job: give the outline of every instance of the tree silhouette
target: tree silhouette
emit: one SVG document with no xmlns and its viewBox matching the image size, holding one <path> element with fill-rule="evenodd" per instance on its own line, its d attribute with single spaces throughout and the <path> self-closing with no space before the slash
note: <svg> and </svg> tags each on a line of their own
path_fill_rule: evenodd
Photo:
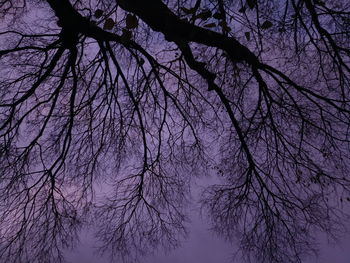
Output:
<svg viewBox="0 0 350 263">
<path fill-rule="evenodd" d="M 7 262 L 54 262 L 63 260 L 63 250 L 77 244 L 79 229 L 91 225 L 95 229 L 101 251 L 131 261 L 160 247 L 175 248 L 186 233 L 186 204 L 189 197 L 191 180 L 195 175 L 215 173 L 221 182 L 206 189 L 202 196 L 203 209 L 210 217 L 214 231 L 230 240 L 238 240 L 243 257 L 254 262 L 301 262 L 301 257 L 315 250 L 314 242 L 319 230 L 335 238 L 346 217 L 342 208 L 350 199 L 349 155 L 350 125 L 350 5 L 349 1 L 287 0 L 283 1 L 249 0 L 232 1 L 224 0 L 115 0 L 20 0 L 0 0 L 0 31 L 0 258 Z M 97 190 L 102 182 L 103 190 Z"/>
</svg>

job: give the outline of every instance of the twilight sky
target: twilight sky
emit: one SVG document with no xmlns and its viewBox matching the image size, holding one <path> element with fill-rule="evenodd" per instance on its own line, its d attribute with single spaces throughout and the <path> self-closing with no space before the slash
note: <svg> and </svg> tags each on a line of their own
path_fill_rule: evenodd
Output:
<svg viewBox="0 0 350 263">
<path fill-rule="evenodd" d="M 209 223 L 205 216 L 200 216 L 198 207 L 196 209 L 196 199 L 200 188 L 215 183 L 216 179 L 212 176 L 207 178 L 202 178 L 197 181 L 193 196 L 193 201 L 191 205 L 193 207 L 191 215 L 191 222 L 189 225 L 189 234 L 188 239 L 183 242 L 181 247 L 169 252 L 160 251 L 144 258 L 140 263 L 219 263 L 241 263 L 239 255 L 234 259 L 234 245 L 230 244 L 211 232 Z M 337 244 L 329 243 L 324 235 L 319 235 L 319 257 L 313 256 L 304 259 L 303 263 L 350 263 L 350 233 L 344 233 L 344 235 Z M 112 261 L 107 257 L 98 256 L 93 254 L 93 244 L 86 235 L 82 235 L 82 245 L 71 253 L 68 259 L 70 263 L 113 263 L 117 261 Z M 350 230 L 350 221 L 348 224 Z"/>
<path fill-rule="evenodd" d="M 285 225 L 298 218 L 290 208 L 290 203 L 299 208 L 305 228 L 294 224 L 284 232 L 298 231 L 297 238 L 312 224 L 317 224 L 328 207 L 328 201 L 321 204 L 319 196 L 338 188 L 328 188 L 327 183 L 343 183 L 345 196 L 350 202 L 349 168 L 350 164 L 350 121 L 349 94 L 339 94 L 349 89 L 350 77 L 349 72 L 348 17 L 339 17 L 342 27 L 331 26 L 337 5 L 314 0 L 297 0 L 303 8 L 284 8 L 278 0 L 272 9 L 268 1 L 248 1 L 225 1 L 232 28 L 228 26 L 225 12 L 214 5 L 215 1 L 204 1 L 191 11 L 195 0 L 185 2 L 172 13 L 167 1 L 157 0 L 116 2 L 113 12 L 96 5 L 89 8 L 83 6 L 90 1 L 80 1 L 83 7 L 79 12 L 72 8 L 71 0 L 48 0 L 43 13 L 32 1 L 18 28 L 5 15 L 1 7 L 16 0 L 0 0 L 0 15 L 11 30 L 0 24 L 0 53 L 4 75 L 0 74 L 0 110 L 0 147 L 11 149 L 0 157 L 0 180 L 0 194 L 6 204 L 14 198 L 10 208 L 0 209 L 0 218 L 5 224 L 6 233 L 0 239 L 10 240 L 12 222 L 24 222 L 17 234 L 28 239 L 30 253 L 42 253 L 48 246 L 45 237 L 38 234 L 43 228 L 38 219 L 46 217 L 47 229 L 51 230 L 48 210 L 40 209 L 52 203 L 51 218 L 58 219 L 57 204 L 62 204 L 62 218 L 75 219 L 65 202 L 71 204 L 69 198 L 80 199 L 78 190 L 71 196 L 71 184 L 85 190 L 79 183 L 95 180 L 95 163 L 106 162 L 99 174 L 105 174 L 115 162 L 130 167 L 135 164 L 135 173 L 126 178 L 112 177 L 120 186 L 114 197 L 115 211 L 109 218 L 123 218 L 115 229 L 125 225 L 122 209 L 121 193 L 146 203 L 148 208 L 169 200 L 163 193 L 163 182 L 169 182 L 169 195 L 182 194 L 181 181 L 176 180 L 176 166 L 195 156 L 197 135 L 190 139 L 187 130 L 193 124 L 206 127 L 198 130 L 198 138 L 203 139 L 203 147 L 208 149 L 207 138 L 216 135 L 223 146 L 219 172 L 232 185 L 227 192 L 241 203 L 241 196 L 249 200 L 246 210 L 235 209 L 246 205 L 233 206 L 239 217 L 258 203 L 263 203 L 259 217 L 246 216 L 282 238 L 282 232 L 266 214 L 278 218 L 286 212 L 286 221 L 280 220 Z M 209 231 L 210 225 L 205 215 L 199 217 L 197 184 L 189 209 L 189 236 L 178 249 L 168 252 L 160 251 L 141 259 L 139 263 L 241 263 L 239 256 L 234 257 L 235 247 Z M 319 256 L 306 259 L 302 263 L 350 263 L 350 233 L 344 233 L 338 244 L 329 244 L 324 236 L 318 235 Z M 116 263 L 105 256 L 93 255 L 95 243 L 89 232 L 82 232 L 80 245 L 66 255 L 70 263 Z M 202 178 L 198 185 L 203 186 L 215 183 L 214 178 Z M 175 166 L 174 181 L 165 172 L 170 165 Z M 292 28 L 301 19 L 308 27 Z M 139 236 L 149 237 L 154 231 L 145 232 L 145 226 Z M 275 243 L 271 247 L 289 248 L 287 244 Z M 283 11 L 289 22 L 285 25 L 285 18 L 277 23 Z M 154 65 L 153 55 L 166 71 Z M 17 253 L 24 249 L 19 237 Z M 227 229 L 234 229 L 232 224 L 219 224 Z M 23 183 L 23 192 L 12 185 Z M 106 227 L 105 237 L 115 232 Z M 159 208 L 156 215 L 169 215 Z M 228 204 L 236 204 L 227 197 L 223 199 Z M 341 92 L 335 92 L 335 85 L 341 85 Z M 129 240 L 135 239 L 135 232 L 130 232 Z M 97 11 L 112 15 L 96 16 Z M 136 43 L 147 49 L 147 56 Z M 259 227 L 250 233 L 259 235 Z M 325 55 L 324 48 L 334 48 Z M 274 195 L 280 195 L 279 203 L 275 201 Z M 117 104 L 121 111 L 111 110 Z M 268 244 L 258 242 L 260 249 Z M 124 122 L 129 125 L 124 134 Z M 245 226 L 255 226 L 248 220 Z M 264 211 L 266 204 L 273 209 Z M 198 161 L 187 162 L 190 167 Z M 31 35 L 38 28 L 39 35 Z M 27 151 L 34 155 L 27 159 Z M 244 189 L 239 197 L 237 189 Z M 121 151 L 125 144 L 128 151 Z"/>
<path fill-rule="evenodd" d="M 182 247 L 179 248 L 167 254 L 162 252 L 146 258 L 141 262 L 146 263 L 200 263 L 229 263 L 233 262 L 238 263 L 242 262 L 237 258 L 232 261 L 232 253 L 231 246 L 211 233 L 207 230 L 209 226 L 204 223 L 199 217 L 193 219 L 193 222 L 190 227 L 191 232 L 187 241 L 183 242 Z M 324 238 L 320 238 L 320 254 L 318 258 L 312 257 L 305 259 L 304 263 L 350 263 L 350 235 L 348 234 L 343 238 L 341 239 L 338 245 L 327 244 L 327 240 Z M 76 263 L 80 262 L 89 263 L 110 263 L 111 261 L 107 258 L 102 258 L 97 256 L 93 256 L 87 242 L 75 251 L 69 258 L 71 263 Z"/>
</svg>

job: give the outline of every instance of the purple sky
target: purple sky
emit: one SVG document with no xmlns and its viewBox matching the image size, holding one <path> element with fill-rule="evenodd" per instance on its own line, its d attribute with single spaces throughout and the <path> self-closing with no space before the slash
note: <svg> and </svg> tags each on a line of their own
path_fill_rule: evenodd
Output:
<svg viewBox="0 0 350 263">
<path fill-rule="evenodd" d="M 232 261 L 232 251 L 231 246 L 208 231 L 208 225 L 198 218 L 192 222 L 188 240 L 183 243 L 181 247 L 169 253 L 159 253 L 148 257 L 141 263 L 196 263 L 232 263 L 230 262 L 240 263 L 239 257 Z M 350 263 L 350 235 L 345 236 L 337 246 L 330 244 L 323 238 L 320 242 L 320 254 L 318 258 L 313 257 L 311 258 L 305 259 L 304 263 Z M 88 244 L 85 244 L 76 250 L 69 258 L 72 263 L 84 262 L 85 263 L 110 263 L 109 259 L 93 256 Z"/>
<path fill-rule="evenodd" d="M 239 257 L 233 259 L 234 245 L 228 243 L 216 236 L 208 230 L 210 226 L 205 218 L 200 218 L 194 211 L 191 216 L 192 222 L 189 227 L 189 236 L 187 240 L 182 242 L 182 246 L 175 250 L 167 253 L 161 252 L 145 258 L 140 262 L 145 263 L 217 263 L 228 263 L 232 262 L 241 263 Z M 350 233 L 346 233 L 342 239 L 340 239 L 338 244 L 329 244 L 324 236 L 319 238 L 320 248 L 320 252 L 318 258 L 312 257 L 302 262 L 305 263 L 350 263 Z M 93 242 L 89 242 L 90 239 L 88 234 L 82 236 L 82 244 L 73 251 L 68 254 L 68 260 L 72 263 L 111 263 L 108 257 L 93 256 Z M 350 230 L 350 221 L 348 224 Z"/>
<path fill-rule="evenodd" d="M 199 216 L 199 209 L 196 209 L 196 204 L 195 200 L 198 199 L 199 189 L 218 181 L 213 177 L 208 177 L 198 180 L 193 195 L 193 201 L 192 205 L 195 209 L 191 209 L 191 224 L 189 224 L 189 235 L 187 240 L 185 240 L 179 248 L 167 253 L 161 251 L 145 258 L 140 263 L 231 263 L 242 263 L 238 255 L 235 259 L 234 257 L 235 248 L 234 244 L 230 244 L 209 231 L 209 223 L 204 216 Z M 320 235 L 318 242 L 320 251 L 318 257 L 312 256 L 303 260 L 303 263 L 350 263 L 350 233 L 344 233 L 344 237 L 340 239 L 338 244 L 330 244 L 325 236 Z M 110 261 L 108 257 L 102 257 L 93 255 L 93 242 L 89 242 L 87 235 L 82 235 L 82 245 L 72 252 L 69 257 L 70 263 L 113 263 L 119 261 Z M 350 231 L 350 221 L 348 225 Z"/>
</svg>

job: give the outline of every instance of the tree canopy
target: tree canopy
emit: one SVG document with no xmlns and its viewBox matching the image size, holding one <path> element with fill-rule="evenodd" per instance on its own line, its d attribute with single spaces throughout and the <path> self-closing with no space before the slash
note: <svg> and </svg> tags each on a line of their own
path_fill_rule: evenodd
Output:
<svg viewBox="0 0 350 263">
<path fill-rule="evenodd" d="M 229 241 L 237 240 L 244 259 L 254 262 L 300 262 L 304 255 L 314 251 L 317 233 L 322 232 L 336 238 L 346 219 L 345 208 L 350 200 L 350 2 L 345 0 L 325 1 L 311 0 L 85 0 L 0 0 L 0 258 L 9 262 L 58 262 L 64 260 L 64 250 L 77 244 L 80 230 L 89 226 L 94 230 L 100 250 L 127 262 L 160 248 L 169 249 L 177 246 L 186 235 L 187 205 L 190 195 L 191 180 L 198 176 L 216 175 L 218 183 L 205 189 L 201 196 L 202 211 L 209 216 L 214 231 Z"/>
</svg>

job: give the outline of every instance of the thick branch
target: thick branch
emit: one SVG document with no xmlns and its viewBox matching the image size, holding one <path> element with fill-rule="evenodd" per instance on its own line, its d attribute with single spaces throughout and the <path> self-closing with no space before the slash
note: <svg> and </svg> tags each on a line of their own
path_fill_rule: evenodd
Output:
<svg viewBox="0 0 350 263">
<path fill-rule="evenodd" d="M 131 12 L 137 15 L 155 31 L 163 33 L 166 39 L 176 42 L 182 41 L 189 42 L 193 42 L 219 48 L 227 52 L 232 61 L 244 61 L 253 66 L 255 66 L 258 62 L 258 58 L 246 47 L 241 44 L 235 39 L 213 31 L 202 28 L 181 20 L 160 0 L 150 0 L 146 1 L 140 0 L 120 0 L 118 2 L 121 8 L 122 8 L 126 11 Z"/>
</svg>

